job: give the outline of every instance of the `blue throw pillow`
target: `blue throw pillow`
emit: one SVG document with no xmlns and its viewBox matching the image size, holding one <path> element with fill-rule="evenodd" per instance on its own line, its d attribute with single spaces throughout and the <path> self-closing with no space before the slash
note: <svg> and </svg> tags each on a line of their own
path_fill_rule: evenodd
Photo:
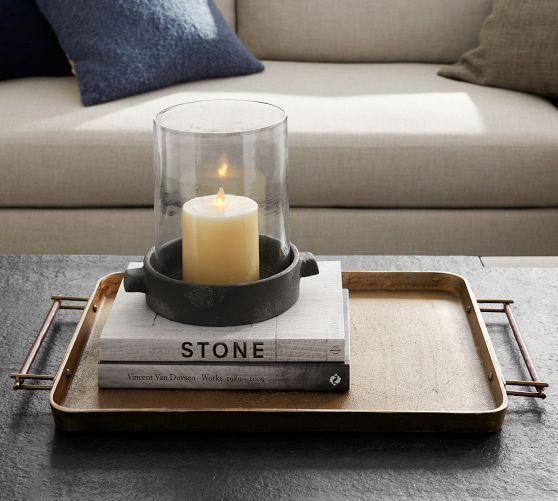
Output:
<svg viewBox="0 0 558 501">
<path fill-rule="evenodd" d="M 212 0 L 36 0 L 37 4 L 54 29 L 63 48 L 73 62 L 79 85 L 82 103 L 87 106 L 105 102 L 182 82 L 211 78 L 255 73 L 263 70 L 263 66 L 244 46 L 222 17 Z"/>
<path fill-rule="evenodd" d="M 33 0 L 0 0 L 0 80 L 32 76 L 48 76 L 71 75 L 71 70 L 69 63 L 50 26 L 35 4 Z"/>
</svg>

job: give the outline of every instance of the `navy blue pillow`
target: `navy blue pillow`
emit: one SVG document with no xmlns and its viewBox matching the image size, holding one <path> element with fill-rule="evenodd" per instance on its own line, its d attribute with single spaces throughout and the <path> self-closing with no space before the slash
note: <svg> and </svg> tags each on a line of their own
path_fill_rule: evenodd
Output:
<svg viewBox="0 0 558 501">
<path fill-rule="evenodd" d="M 55 35 L 48 23 L 35 4 L 33 0 L 0 0 L 0 80 L 23 77 L 44 75 L 49 76 L 70 75 L 71 71 L 69 63 L 57 40 Z"/>
<path fill-rule="evenodd" d="M 54 29 L 63 48 L 75 65 L 74 70 L 78 80 L 82 103 L 87 106 L 105 102 L 182 82 L 211 78 L 255 73 L 263 70 L 263 66 L 244 46 L 222 17 L 212 0 L 36 0 L 37 4 Z"/>
</svg>

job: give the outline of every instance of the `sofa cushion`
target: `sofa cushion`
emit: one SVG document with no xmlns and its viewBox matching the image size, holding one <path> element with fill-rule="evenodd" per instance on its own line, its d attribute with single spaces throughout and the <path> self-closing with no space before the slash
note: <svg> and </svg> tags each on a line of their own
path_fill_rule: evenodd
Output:
<svg viewBox="0 0 558 501">
<path fill-rule="evenodd" d="M 479 35 L 479 46 L 465 53 L 456 65 L 441 67 L 439 75 L 482 85 L 488 85 L 537 94 L 558 97 L 558 2 L 554 0 L 494 0 L 493 13 L 485 20 Z"/>
<path fill-rule="evenodd" d="M 234 31 L 236 31 L 236 0 L 214 0 L 214 3 L 221 13 L 223 17 L 232 29 Z"/>
<path fill-rule="evenodd" d="M 558 232 L 548 230 L 558 227 L 558 208 L 452 210 L 448 209 L 362 209 L 292 208 L 289 215 L 290 239 L 302 251 L 311 251 L 317 254 L 439 254 L 515 256 L 527 255 L 552 256 L 558 254 Z M 122 254 L 130 256 L 142 256 L 154 241 L 153 208 L 43 209 L 12 209 L 0 208 L 0 254 Z M 380 267 L 389 265 L 397 267 L 397 262 L 388 263 L 382 260 L 374 262 Z M 470 257 L 479 267 L 483 265 L 478 258 Z M 52 291 L 50 285 L 45 283 L 45 294 Z M 364 269 L 371 263 L 363 261 Z M 91 274 L 91 283 L 97 278 Z M 415 262 L 417 271 L 421 263 Z M 98 255 L 93 260 L 98 263 Z"/>
<path fill-rule="evenodd" d="M 257 99 L 272 102 L 286 109 L 289 115 L 289 184 L 291 205 L 314 207 L 531 207 L 558 206 L 558 110 L 549 102 L 536 96 L 445 79 L 436 75 L 438 66 L 421 64 L 344 64 L 268 62 L 266 72 L 256 75 L 183 84 L 91 108 L 81 108 L 76 81 L 70 78 L 39 78 L 0 82 L 0 108 L 8 119 L 0 121 L 0 206 L 150 206 L 153 202 L 152 149 L 152 119 L 158 111 L 180 102 L 220 97 Z"/>
<path fill-rule="evenodd" d="M 212 0 L 136 0 L 132 2 L 116 2 L 112 0 L 36 0 L 41 11 L 49 21 L 68 57 L 72 60 L 79 86 L 82 103 L 86 106 L 102 103 L 183 82 L 248 74 L 264 71 L 264 67 L 246 48 L 229 26 Z"/>
<path fill-rule="evenodd" d="M 454 63 L 463 52 L 478 45 L 478 34 L 483 21 L 491 12 L 492 0 L 245 0 L 237 0 L 237 32 L 246 45 L 261 59 L 326 62 L 425 62 Z"/>
<path fill-rule="evenodd" d="M 54 33 L 48 23 L 35 4 L 33 0 L 2 0 L 0 4 L 0 80 L 30 76 L 41 75 L 58 76 L 71 75 L 71 67 Z"/>
</svg>

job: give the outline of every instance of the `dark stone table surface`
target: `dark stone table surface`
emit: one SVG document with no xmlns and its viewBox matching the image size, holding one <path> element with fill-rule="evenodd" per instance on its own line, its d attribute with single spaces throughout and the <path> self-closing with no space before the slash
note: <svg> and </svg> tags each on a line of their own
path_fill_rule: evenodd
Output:
<svg viewBox="0 0 558 501">
<path fill-rule="evenodd" d="M 483 435 L 409 434 L 69 434 L 55 430 L 46 392 L 13 392 L 9 374 L 17 370 L 49 306 L 51 294 L 88 295 L 99 277 L 123 269 L 132 258 L 117 256 L 0 256 L 0 415 L 0 499 L 228 499 L 360 499 L 369 498 L 460 499 L 465 498 L 558 499 L 558 398 L 555 392 L 558 382 L 558 269 L 505 268 L 484 268 L 476 257 L 341 257 L 345 269 L 404 270 L 442 270 L 465 274 L 477 296 L 515 299 L 515 313 L 541 378 L 551 384 L 546 400 L 511 397 L 502 431 Z M 62 310 L 34 369 L 38 372 L 56 371 L 80 313 Z M 505 376 L 509 379 L 527 376 L 503 319 L 494 314 L 485 316 Z"/>
</svg>

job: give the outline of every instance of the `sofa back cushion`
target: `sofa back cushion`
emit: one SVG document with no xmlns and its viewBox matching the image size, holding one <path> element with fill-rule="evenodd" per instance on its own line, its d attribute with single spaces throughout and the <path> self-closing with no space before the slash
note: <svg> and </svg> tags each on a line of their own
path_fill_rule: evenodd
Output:
<svg viewBox="0 0 558 501">
<path fill-rule="evenodd" d="M 236 0 L 237 32 L 239 36 L 252 52 L 260 59 L 327 62 L 423 62 L 442 63 L 455 62 L 463 52 L 478 45 L 478 34 L 483 21 L 491 12 L 492 0 L 252 0 Z"/>
<path fill-rule="evenodd" d="M 234 31 L 236 31 L 236 0 L 214 0 L 215 5 L 219 10 L 225 20 L 232 29 Z"/>
</svg>

